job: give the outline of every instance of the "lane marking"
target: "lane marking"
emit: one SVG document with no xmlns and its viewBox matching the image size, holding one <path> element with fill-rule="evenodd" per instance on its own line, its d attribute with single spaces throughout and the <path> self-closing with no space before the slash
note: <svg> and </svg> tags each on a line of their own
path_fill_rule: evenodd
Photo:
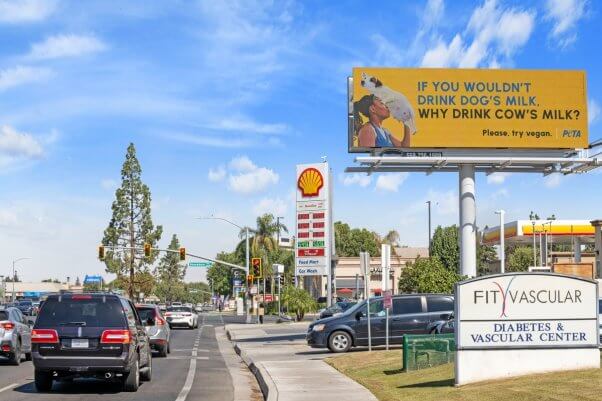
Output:
<svg viewBox="0 0 602 401">
<path fill-rule="evenodd" d="M 192 350 L 191 354 L 193 358 L 191 358 L 189 368 L 185 382 L 178 396 L 175 401 L 185 401 L 192 387 L 196 371 L 197 359 L 197 351 L 196 347 Z M 197 338 L 201 338 L 203 328 L 204 328 L 205 317 L 203 316 L 202 324 L 199 330 Z"/>
<path fill-rule="evenodd" d="M 19 383 L 13 383 L 4 387 L 0 388 L 0 393 L 13 388 L 19 386 Z"/>
</svg>

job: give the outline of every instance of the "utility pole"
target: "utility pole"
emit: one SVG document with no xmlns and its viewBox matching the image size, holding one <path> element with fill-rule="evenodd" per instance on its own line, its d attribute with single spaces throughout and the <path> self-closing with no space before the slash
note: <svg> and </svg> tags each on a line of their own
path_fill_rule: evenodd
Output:
<svg viewBox="0 0 602 401">
<path fill-rule="evenodd" d="M 22 257 L 24 258 L 19 258 L 12 261 L 12 276 L 13 274 L 12 281 L 12 295 L 11 300 L 12 298 L 12 302 L 15 302 L 15 280 L 16 276 L 15 263 L 22 260 L 32 259 L 29 257 Z"/>
</svg>

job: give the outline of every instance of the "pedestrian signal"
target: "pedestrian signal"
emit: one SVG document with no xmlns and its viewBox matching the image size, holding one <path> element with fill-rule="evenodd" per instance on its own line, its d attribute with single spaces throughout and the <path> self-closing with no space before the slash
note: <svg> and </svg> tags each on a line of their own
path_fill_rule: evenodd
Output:
<svg viewBox="0 0 602 401">
<path fill-rule="evenodd" d="M 150 257 L 151 255 L 151 244 L 147 243 L 145 243 L 144 246 L 144 253 L 145 257 Z"/>
</svg>

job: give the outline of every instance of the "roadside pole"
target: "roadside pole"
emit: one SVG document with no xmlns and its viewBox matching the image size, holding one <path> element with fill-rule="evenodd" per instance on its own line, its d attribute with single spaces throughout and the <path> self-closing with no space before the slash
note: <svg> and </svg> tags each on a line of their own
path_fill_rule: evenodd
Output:
<svg viewBox="0 0 602 401">
<path fill-rule="evenodd" d="M 370 307 L 370 303 L 369 299 L 370 297 L 369 290 L 370 286 L 369 282 L 370 266 L 370 256 L 368 252 L 360 252 L 360 267 L 364 276 L 364 285 L 365 287 L 364 292 L 366 299 L 367 322 L 368 342 L 368 349 L 370 353 L 372 349 L 371 338 L 371 330 Z"/>
<path fill-rule="evenodd" d="M 391 248 L 390 244 L 381 244 L 381 257 L 382 279 L 382 288 L 384 293 L 383 305 L 385 309 L 385 319 L 386 317 L 385 326 L 385 332 L 386 350 L 389 350 L 389 310 L 391 307 L 391 295 L 388 288 L 389 284 L 390 256 Z"/>
</svg>

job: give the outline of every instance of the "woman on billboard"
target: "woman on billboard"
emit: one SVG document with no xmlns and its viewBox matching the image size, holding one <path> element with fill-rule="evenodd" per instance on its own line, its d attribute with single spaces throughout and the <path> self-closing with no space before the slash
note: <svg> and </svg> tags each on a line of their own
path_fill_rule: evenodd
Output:
<svg viewBox="0 0 602 401">
<path fill-rule="evenodd" d="M 382 126 L 382 122 L 386 119 L 390 117 L 390 110 L 379 98 L 372 94 L 363 96 L 360 100 L 354 103 L 354 111 L 357 130 L 356 133 L 358 140 L 358 146 L 368 148 L 388 148 L 392 147 L 401 148 L 406 148 L 410 147 L 410 131 L 407 125 L 403 124 L 404 130 L 403 140 L 399 140 L 386 129 Z M 369 120 L 363 124 L 360 113 Z"/>
</svg>

